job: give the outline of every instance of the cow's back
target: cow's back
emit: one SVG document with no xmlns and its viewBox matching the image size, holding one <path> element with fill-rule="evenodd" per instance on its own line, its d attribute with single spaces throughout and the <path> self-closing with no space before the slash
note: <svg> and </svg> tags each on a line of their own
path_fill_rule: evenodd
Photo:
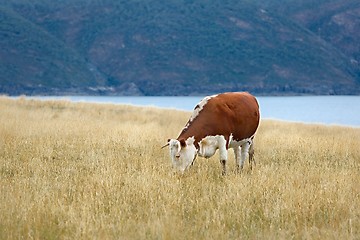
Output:
<svg viewBox="0 0 360 240">
<path fill-rule="evenodd" d="M 222 135 L 228 140 L 230 135 L 232 135 L 234 140 L 242 140 L 251 137 L 256 132 L 259 122 L 260 115 L 259 112 L 259 107 L 255 97 L 248 93 L 244 92 L 234 92 L 230 93 L 224 93 L 208 98 L 206 104 L 204 104 L 202 109 L 199 113 L 197 117 L 190 122 L 188 129 L 184 129 L 181 134 L 183 138 L 195 136 L 196 141 L 199 141 L 206 136 L 213 135 L 211 136 Z"/>
</svg>

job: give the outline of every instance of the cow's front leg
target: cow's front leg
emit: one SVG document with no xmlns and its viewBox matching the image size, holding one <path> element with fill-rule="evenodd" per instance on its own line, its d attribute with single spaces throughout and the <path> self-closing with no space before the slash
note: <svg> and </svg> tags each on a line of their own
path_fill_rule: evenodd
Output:
<svg viewBox="0 0 360 240">
<path fill-rule="evenodd" d="M 218 146 L 219 144 L 220 161 L 222 165 L 222 174 L 225 175 L 226 175 L 227 170 L 226 167 L 227 159 L 227 155 L 226 140 L 224 139 L 222 139 L 220 140 Z"/>
<path fill-rule="evenodd" d="M 222 165 L 222 175 L 225 176 L 227 171 L 226 164 L 227 160 L 220 160 L 220 161 Z"/>
</svg>

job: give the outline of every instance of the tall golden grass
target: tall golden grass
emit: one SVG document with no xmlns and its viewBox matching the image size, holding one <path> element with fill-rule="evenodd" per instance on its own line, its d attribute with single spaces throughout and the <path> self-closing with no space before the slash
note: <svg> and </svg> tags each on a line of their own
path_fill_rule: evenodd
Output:
<svg viewBox="0 0 360 240">
<path fill-rule="evenodd" d="M 227 176 L 221 176 L 221 166 L 216 156 L 209 159 L 198 158 L 192 168 L 182 176 L 172 170 L 167 149 L 161 149 L 167 138 L 176 137 L 191 113 L 180 111 L 128 106 L 79 103 L 64 101 L 39 101 L 22 98 L 17 100 L 1 97 L 0 105 L 0 239 L 360 239 L 360 128 L 313 125 L 262 120 L 256 138 L 256 165 L 251 172 L 247 163 L 241 174 L 236 173 L 233 153 L 229 151 L 229 167 Z"/>
</svg>

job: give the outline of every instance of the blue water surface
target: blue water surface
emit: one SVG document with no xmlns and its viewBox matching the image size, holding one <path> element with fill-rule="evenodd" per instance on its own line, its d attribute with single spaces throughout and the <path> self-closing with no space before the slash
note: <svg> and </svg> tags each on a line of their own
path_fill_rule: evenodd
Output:
<svg viewBox="0 0 360 240">
<path fill-rule="evenodd" d="M 287 97 L 257 97 L 260 107 L 261 119 L 273 119 L 309 123 L 314 123 L 360 127 L 360 96 L 291 96 Z M 95 96 L 67 96 L 65 97 L 38 97 L 45 100 L 48 99 L 66 99 L 75 102 L 111 103 L 114 104 L 127 104 L 139 106 L 150 106 L 164 108 L 168 108 L 191 111 L 194 107 L 204 96 L 174 96 L 164 97 L 160 96 L 142 97 L 135 96 L 127 97 Z"/>
</svg>

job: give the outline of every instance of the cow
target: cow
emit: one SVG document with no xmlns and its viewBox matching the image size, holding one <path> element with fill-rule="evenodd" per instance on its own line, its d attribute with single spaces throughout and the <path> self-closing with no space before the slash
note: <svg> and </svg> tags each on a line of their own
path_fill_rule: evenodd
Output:
<svg viewBox="0 0 360 240">
<path fill-rule="evenodd" d="M 168 143 L 161 148 L 169 146 L 171 160 L 173 167 L 183 173 L 187 169 L 191 166 L 198 155 L 202 157 L 209 158 L 219 149 L 220 160 L 222 167 L 222 174 L 226 175 L 226 165 L 228 157 L 227 150 L 231 147 L 234 151 L 237 168 L 239 171 L 243 168 L 246 157 L 249 156 L 249 160 L 250 168 L 252 168 L 252 163 L 254 152 L 253 143 L 255 134 L 259 124 L 260 117 L 259 106 L 256 98 L 247 92 L 228 92 L 211 96 L 207 96 L 196 105 L 190 118 L 176 139 L 168 139 Z"/>
</svg>

